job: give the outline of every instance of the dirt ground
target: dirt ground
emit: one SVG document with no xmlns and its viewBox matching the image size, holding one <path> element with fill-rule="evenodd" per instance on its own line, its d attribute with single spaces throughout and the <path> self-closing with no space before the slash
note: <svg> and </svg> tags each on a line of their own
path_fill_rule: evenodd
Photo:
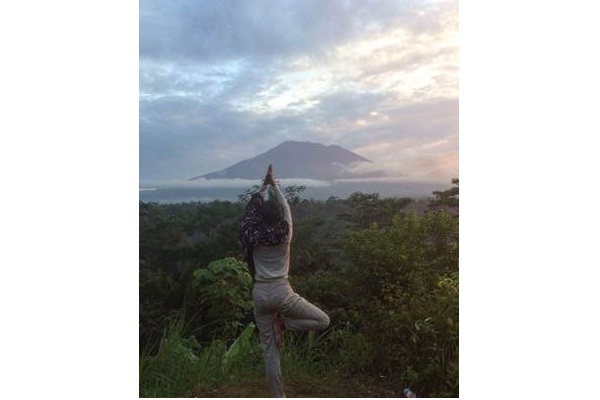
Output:
<svg viewBox="0 0 600 400">
<path fill-rule="evenodd" d="M 351 378 L 334 382 L 324 380 L 320 381 L 284 381 L 284 389 L 287 397 L 296 398 L 338 398 L 403 397 L 400 390 L 394 390 L 388 382 L 365 378 L 359 380 Z M 270 397 L 268 390 L 265 383 L 252 382 L 246 382 L 236 385 L 232 384 L 215 389 L 202 390 L 192 391 L 189 397 L 204 398 L 259 398 Z"/>
</svg>

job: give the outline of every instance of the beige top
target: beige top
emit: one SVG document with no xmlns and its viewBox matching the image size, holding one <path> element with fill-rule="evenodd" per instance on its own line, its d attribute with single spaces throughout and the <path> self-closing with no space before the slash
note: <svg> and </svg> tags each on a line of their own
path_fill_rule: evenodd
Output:
<svg viewBox="0 0 600 400">
<path fill-rule="evenodd" d="M 286 200 L 278 185 L 274 185 L 274 190 L 278 201 L 283 207 L 284 220 L 289 224 L 289 232 L 284 243 L 273 246 L 259 245 L 253 248 L 253 258 L 255 266 L 255 280 L 258 282 L 263 282 L 281 278 L 288 278 L 290 258 L 290 246 L 293 232 L 293 228 L 291 212 L 289 205 Z"/>
</svg>

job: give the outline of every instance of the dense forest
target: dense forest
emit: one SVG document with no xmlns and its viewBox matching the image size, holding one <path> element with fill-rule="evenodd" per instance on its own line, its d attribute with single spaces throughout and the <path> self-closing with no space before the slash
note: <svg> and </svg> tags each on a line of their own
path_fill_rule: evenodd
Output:
<svg viewBox="0 0 600 400">
<path fill-rule="evenodd" d="M 303 186 L 292 186 L 283 188 L 293 211 L 294 231 L 291 253 L 290 282 L 296 291 L 324 310 L 332 318 L 329 328 L 321 334 L 286 332 L 282 349 L 282 370 L 289 397 L 400 397 L 403 388 L 409 387 L 420 397 L 459 397 L 458 359 L 459 325 L 458 265 L 458 179 L 453 179 L 449 190 L 433 192 L 430 199 L 382 198 L 376 193 L 355 192 L 346 199 L 331 197 L 325 201 L 302 199 Z M 238 241 L 241 218 L 249 195 L 253 189 L 249 189 L 235 202 L 161 204 L 139 202 L 139 283 L 140 397 L 267 397 L 263 360 L 252 312 L 252 281 Z"/>
</svg>

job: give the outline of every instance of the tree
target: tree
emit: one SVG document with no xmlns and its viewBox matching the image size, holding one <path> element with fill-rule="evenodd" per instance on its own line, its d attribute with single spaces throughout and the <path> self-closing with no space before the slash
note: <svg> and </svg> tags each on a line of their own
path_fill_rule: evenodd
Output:
<svg viewBox="0 0 600 400">
<path fill-rule="evenodd" d="M 387 226 L 391 224 L 392 218 L 403 210 L 413 200 L 409 198 L 390 198 L 380 199 L 378 193 L 364 193 L 359 191 L 353 193 L 349 196 L 348 201 L 355 213 L 354 219 L 358 227 L 363 228 L 367 228 L 370 224 L 375 224 L 379 226 Z"/>
<path fill-rule="evenodd" d="M 294 206 L 299 204 L 300 200 L 300 197 L 301 193 L 305 191 L 306 187 L 307 186 L 299 185 L 291 185 L 283 188 L 283 191 L 286 198 L 290 204 Z"/>
<path fill-rule="evenodd" d="M 429 208 L 432 210 L 442 210 L 450 212 L 454 214 L 458 214 L 459 202 L 459 178 L 453 178 L 451 182 L 452 186 L 451 188 L 443 191 L 434 191 L 433 193 L 435 197 L 433 201 L 430 203 Z"/>
</svg>

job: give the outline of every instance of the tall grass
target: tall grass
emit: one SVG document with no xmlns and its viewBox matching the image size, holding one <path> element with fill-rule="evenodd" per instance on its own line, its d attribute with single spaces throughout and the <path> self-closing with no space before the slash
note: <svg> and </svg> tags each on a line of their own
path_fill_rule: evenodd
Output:
<svg viewBox="0 0 600 400">
<path fill-rule="evenodd" d="M 148 348 L 143 351 L 139 361 L 140 380 L 139 385 L 139 394 L 140 398 L 153 397 L 179 397 L 186 396 L 190 391 L 213 388 L 231 382 L 256 379 L 264 368 L 261 351 L 258 341 L 253 335 L 254 325 L 249 325 L 241 336 L 228 349 L 224 341 L 216 339 L 202 347 L 193 337 L 184 338 L 184 317 L 181 315 L 170 323 L 161 340 L 156 354 L 152 356 L 152 349 Z"/>
<path fill-rule="evenodd" d="M 156 354 L 152 357 L 150 349 L 145 350 L 140 357 L 140 372 L 139 393 L 140 397 L 174 397 L 192 388 L 193 384 L 211 365 L 216 371 L 214 357 L 215 351 L 212 346 L 202 352 L 204 360 L 200 364 L 199 351 L 201 346 L 192 338 L 184 339 L 182 335 L 184 328 L 184 316 L 179 316 L 168 325 L 161 340 Z"/>
<path fill-rule="evenodd" d="M 281 350 L 282 369 L 283 375 L 291 377 L 306 376 L 318 377 L 348 375 L 365 372 L 371 364 L 373 357 L 372 346 L 364 340 L 363 335 L 347 328 L 333 327 L 322 333 L 308 332 L 287 332 L 284 341 L 284 345 Z"/>
<path fill-rule="evenodd" d="M 217 339 L 203 346 L 190 337 L 186 338 L 184 319 L 182 315 L 171 322 L 166 330 L 155 354 L 149 348 L 141 353 L 139 368 L 140 375 L 139 392 L 140 398 L 155 397 L 189 397 L 195 392 L 205 393 L 216 388 L 232 384 L 237 385 L 245 383 L 265 384 L 265 367 L 257 331 L 251 323 L 235 342 L 228 347 L 223 341 Z M 284 380 L 307 381 L 317 378 L 360 372 L 369 365 L 371 358 L 371 351 L 360 335 L 345 329 L 334 328 L 319 334 L 312 332 L 286 332 L 281 353 L 282 372 Z"/>
<path fill-rule="evenodd" d="M 399 388 L 406 384 L 436 397 L 452 397 L 458 394 L 458 349 L 452 338 L 452 332 L 445 332 L 432 317 L 414 322 L 415 331 L 406 332 L 409 336 L 400 334 L 394 340 L 392 331 L 378 337 L 381 341 L 377 343 L 361 332 L 345 327 L 333 327 L 322 333 L 306 332 L 286 332 L 280 354 L 282 373 L 285 382 L 293 382 L 311 385 L 317 382 L 327 382 L 335 386 L 321 389 L 335 389 L 336 382 L 354 376 L 378 376 L 383 372 Z M 253 324 L 248 325 L 238 339 L 228 346 L 224 341 L 217 339 L 205 344 L 200 344 L 192 337 L 185 337 L 184 317 L 171 321 L 156 349 L 148 348 L 143 351 L 139 361 L 139 394 L 140 398 L 155 397 L 192 397 L 196 394 L 214 393 L 219 388 L 241 388 L 245 386 L 260 387 L 265 384 L 265 367 L 257 330 Z M 378 359 L 385 350 L 392 352 L 389 357 L 397 357 L 399 363 L 396 368 L 382 371 Z M 388 323 L 398 322 L 391 318 Z M 446 316 L 445 325 L 450 322 Z M 382 329 L 388 326 L 383 324 Z"/>
</svg>

